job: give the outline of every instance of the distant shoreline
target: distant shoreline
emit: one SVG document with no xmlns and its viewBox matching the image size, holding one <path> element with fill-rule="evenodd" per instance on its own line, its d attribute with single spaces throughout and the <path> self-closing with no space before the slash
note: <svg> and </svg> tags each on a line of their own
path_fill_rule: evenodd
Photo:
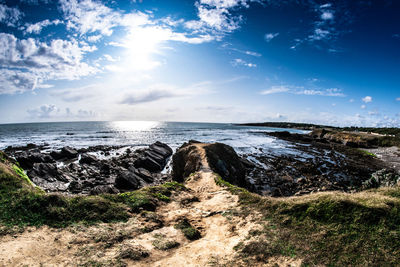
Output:
<svg viewBox="0 0 400 267">
<path fill-rule="evenodd" d="M 262 122 L 260 123 L 247 123 L 233 124 L 239 126 L 248 126 L 265 127 L 284 128 L 304 130 L 308 130 L 319 129 L 323 128 L 328 129 L 340 131 L 359 132 L 373 133 L 383 135 L 389 135 L 395 137 L 400 138 L 400 127 L 357 127 L 359 126 L 341 127 L 331 126 L 306 123 L 284 122 Z"/>
</svg>

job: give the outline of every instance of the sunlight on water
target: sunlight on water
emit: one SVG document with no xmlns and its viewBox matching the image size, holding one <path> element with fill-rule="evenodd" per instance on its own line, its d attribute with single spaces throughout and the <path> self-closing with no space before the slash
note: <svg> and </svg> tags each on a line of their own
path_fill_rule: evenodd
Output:
<svg viewBox="0 0 400 267">
<path fill-rule="evenodd" d="M 152 121 L 116 121 L 112 122 L 109 122 L 109 126 L 112 130 L 125 132 L 138 131 L 148 131 L 160 125 L 160 122 Z"/>
</svg>

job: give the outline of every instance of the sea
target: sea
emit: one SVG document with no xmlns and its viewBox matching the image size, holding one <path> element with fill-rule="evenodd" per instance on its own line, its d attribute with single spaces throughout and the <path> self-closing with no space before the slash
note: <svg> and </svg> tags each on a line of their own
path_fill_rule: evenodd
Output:
<svg viewBox="0 0 400 267">
<path fill-rule="evenodd" d="M 305 133 L 301 130 L 277 128 L 245 126 L 225 123 L 202 123 L 180 122 L 134 121 L 119 121 L 95 122 L 62 122 L 38 123 L 0 124 L 0 150 L 10 146 L 23 146 L 29 143 L 40 145 L 46 144 L 51 150 L 67 146 L 78 148 L 100 145 L 123 146 L 138 148 L 145 147 L 157 141 L 168 144 L 175 150 L 185 142 L 192 140 L 204 142 L 220 142 L 232 146 L 238 154 L 266 153 L 277 154 L 290 154 L 297 153 L 291 144 L 265 134 L 266 132 L 283 131 L 288 131 L 292 133 Z"/>
</svg>

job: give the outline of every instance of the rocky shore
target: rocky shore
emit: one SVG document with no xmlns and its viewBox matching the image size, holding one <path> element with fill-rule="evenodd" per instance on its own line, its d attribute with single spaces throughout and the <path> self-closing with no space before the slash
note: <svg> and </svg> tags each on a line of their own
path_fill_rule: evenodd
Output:
<svg viewBox="0 0 400 267">
<path fill-rule="evenodd" d="M 100 146 L 78 149 L 66 146 L 59 150 L 49 150 L 43 146 L 38 146 L 31 144 L 24 147 L 9 147 L 4 151 L 16 160 L 25 171 L 33 183 L 48 192 L 59 192 L 75 194 L 89 194 L 116 193 L 134 190 L 148 185 L 159 184 L 167 179 L 168 175 L 160 173 L 166 166 L 172 154 L 172 149 L 167 145 L 160 142 L 157 142 L 146 148 L 133 151 L 128 147 Z"/>
<path fill-rule="evenodd" d="M 400 213 L 399 186 L 394 186 L 399 180 L 398 174 L 387 167 L 386 163 L 360 150 L 342 145 L 316 141 L 310 136 L 293 136 L 287 133 L 277 133 L 298 153 L 281 155 L 264 151 L 247 155 L 238 155 L 231 146 L 219 143 L 208 144 L 192 141 L 185 143 L 173 153 L 167 145 L 157 142 L 145 148 L 133 151 L 128 147 L 107 147 L 101 146 L 78 149 L 67 147 L 57 150 L 32 145 L 7 149 L 7 155 L 0 151 L 0 265 L 11 266 L 27 265 L 74 266 L 298 266 L 349 266 L 395 266 L 399 259 L 398 234 Z M 348 191 L 383 186 L 391 186 L 349 194 L 337 191 L 305 194 L 309 192 L 335 190 Z M 20 168 L 19 164 L 25 168 L 33 181 L 47 191 L 63 193 L 46 193 L 34 186 Z M 305 195 L 291 198 L 263 196 L 259 194 L 278 196 Z M 101 195 L 91 190 L 96 187 L 105 189 Z M 172 160 L 172 170 L 166 171 Z M 241 187 L 260 193 L 254 194 Z M 82 187 L 70 187 L 75 183 Z"/>
<path fill-rule="evenodd" d="M 352 192 L 363 189 L 385 185 L 389 186 L 400 183 L 399 171 L 395 169 L 390 162 L 384 161 L 378 158 L 374 155 L 354 147 L 354 143 L 331 140 L 318 133 L 322 130 L 314 131 L 309 134 L 291 134 L 288 132 L 282 132 L 264 133 L 267 135 L 284 140 L 291 144 L 294 149 L 298 151 L 298 154 L 282 155 L 261 154 L 253 155 L 244 155 L 247 160 L 248 181 L 251 190 L 260 194 L 274 196 L 286 196 L 307 194 L 314 192 L 338 190 L 346 192 Z"/>
<path fill-rule="evenodd" d="M 315 192 L 336 190 L 350 192 L 385 185 L 391 186 L 400 183 L 398 168 L 366 151 L 353 147 L 366 146 L 375 146 L 375 143 L 365 143 L 365 139 L 356 138 L 351 135 L 337 135 L 321 128 L 308 134 L 292 134 L 285 132 L 261 133 L 286 141 L 294 153 L 288 154 L 269 153 L 260 149 L 259 153 L 246 154 L 238 156 L 231 146 L 219 143 L 205 146 L 204 150 L 210 162 L 211 169 L 232 184 L 240 186 L 258 194 L 277 197 L 308 194 Z M 60 192 L 70 194 L 89 194 L 116 193 L 130 191 L 150 185 L 157 185 L 169 180 L 182 182 L 184 178 L 200 169 L 197 153 L 193 144 L 201 144 L 196 141 L 190 141 L 181 146 L 173 156 L 172 170 L 170 166 L 173 151 L 169 146 L 160 142 L 155 143 L 146 148 L 134 150 L 129 147 L 107 146 L 99 146 L 77 149 L 66 146 L 59 150 L 51 150 L 46 147 L 29 144 L 23 147 L 9 147 L 4 151 L 16 160 L 27 173 L 32 182 L 48 192 Z"/>
</svg>

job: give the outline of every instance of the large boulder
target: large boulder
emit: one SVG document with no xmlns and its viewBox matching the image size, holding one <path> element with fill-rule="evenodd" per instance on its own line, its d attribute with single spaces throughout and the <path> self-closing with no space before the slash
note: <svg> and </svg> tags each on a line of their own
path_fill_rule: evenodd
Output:
<svg viewBox="0 0 400 267">
<path fill-rule="evenodd" d="M 179 182 L 183 182 L 185 178 L 189 176 L 191 173 L 201 170 L 199 169 L 203 166 L 202 162 L 202 158 L 198 147 L 193 144 L 199 143 L 195 141 L 189 141 L 189 143 L 185 143 L 177 150 L 172 159 L 173 165 L 172 173 L 173 179 Z"/>
<path fill-rule="evenodd" d="M 78 152 L 76 149 L 66 146 L 61 149 L 61 151 L 53 151 L 49 154 L 56 160 L 65 159 L 73 159 L 78 157 Z"/>
<path fill-rule="evenodd" d="M 84 164 L 90 164 L 88 165 L 96 163 L 98 160 L 94 155 L 88 154 L 84 153 L 86 154 L 82 154 L 80 159 L 79 162 L 79 163 Z"/>
<path fill-rule="evenodd" d="M 145 150 L 142 155 L 142 156 L 137 159 L 133 165 L 137 168 L 143 168 L 149 171 L 154 172 L 158 172 L 162 171 L 167 163 L 168 159 L 172 154 L 172 149 L 167 145 L 157 141 L 157 142 L 149 146 L 149 149 Z"/>
<path fill-rule="evenodd" d="M 193 141 L 191 141 L 181 146 L 173 156 L 173 179 L 179 182 L 181 182 L 192 173 L 204 169 L 207 161 L 209 166 L 212 171 L 220 175 L 225 181 L 242 187 L 246 186 L 246 182 L 245 178 L 246 172 L 245 168 L 240 158 L 236 153 L 233 148 L 225 144 L 219 143 L 207 144 L 203 144 Z"/>
<path fill-rule="evenodd" d="M 134 190 L 139 188 L 140 184 L 140 177 L 139 177 L 135 174 L 133 172 L 127 171 L 123 171 L 123 172 L 119 174 L 116 178 L 115 183 L 115 187 L 121 190 Z"/>
<path fill-rule="evenodd" d="M 24 169 L 29 169 L 33 168 L 34 163 L 53 163 L 55 162 L 53 158 L 51 156 L 37 152 L 30 153 L 24 152 L 23 152 L 16 156 L 16 160 L 19 162 L 20 166 Z"/>
<path fill-rule="evenodd" d="M 215 143 L 204 146 L 204 147 L 209 165 L 212 170 L 217 173 L 226 181 L 232 184 L 244 187 L 246 186 L 246 179 L 245 181 L 246 172 L 245 168 L 240 158 L 236 153 L 233 148 L 225 144 L 219 143 Z"/>
</svg>

